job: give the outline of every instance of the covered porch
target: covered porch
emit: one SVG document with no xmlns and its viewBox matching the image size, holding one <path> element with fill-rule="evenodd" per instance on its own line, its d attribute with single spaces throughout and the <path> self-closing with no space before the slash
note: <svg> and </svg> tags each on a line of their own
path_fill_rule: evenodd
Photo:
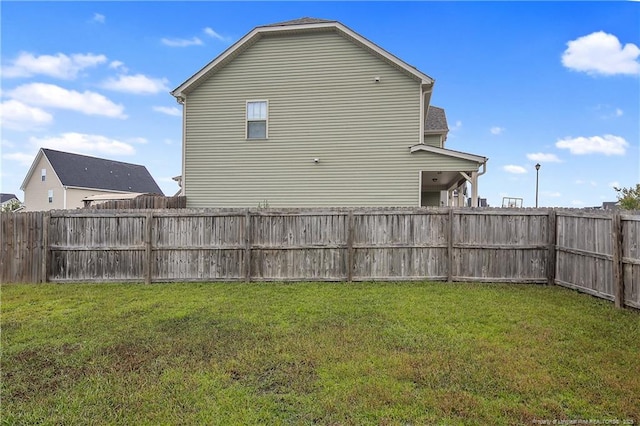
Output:
<svg viewBox="0 0 640 426">
<path fill-rule="evenodd" d="M 426 155 L 424 164 L 420 171 L 420 206 L 466 206 L 465 198 L 470 197 L 470 205 L 474 207 L 478 206 L 479 194 L 478 178 L 486 172 L 486 164 L 489 158 L 468 153 L 440 148 L 422 144 L 411 146 L 411 153 L 415 155 Z M 468 192 L 468 186 L 472 188 Z"/>
</svg>

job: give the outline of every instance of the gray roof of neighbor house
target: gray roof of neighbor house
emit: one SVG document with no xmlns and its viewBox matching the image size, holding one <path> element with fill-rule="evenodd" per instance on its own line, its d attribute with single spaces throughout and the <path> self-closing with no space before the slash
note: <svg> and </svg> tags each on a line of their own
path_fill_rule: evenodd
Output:
<svg viewBox="0 0 640 426">
<path fill-rule="evenodd" d="M 425 126 L 425 132 L 446 132 L 449 130 L 446 118 L 445 110 L 442 108 L 433 106 L 429 106 L 428 114 L 426 119 Z"/>
<path fill-rule="evenodd" d="M 162 191 L 148 171 L 145 166 L 82 155 L 42 148 L 42 152 L 46 156 L 63 186 L 130 192 L 149 193 L 164 195 Z"/>
<path fill-rule="evenodd" d="M 0 193 L 0 203 L 4 203 L 13 199 L 15 199 L 19 201 L 15 194 L 9 193 Z"/>
</svg>

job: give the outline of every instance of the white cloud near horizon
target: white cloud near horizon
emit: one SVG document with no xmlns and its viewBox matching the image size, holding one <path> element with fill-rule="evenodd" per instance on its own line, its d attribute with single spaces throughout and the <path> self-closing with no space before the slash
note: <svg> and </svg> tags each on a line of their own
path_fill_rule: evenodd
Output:
<svg viewBox="0 0 640 426">
<path fill-rule="evenodd" d="M 206 27 L 203 31 L 205 34 L 220 41 L 227 42 L 231 41 L 230 37 L 223 36 L 218 33 L 210 27 Z"/>
<path fill-rule="evenodd" d="M 602 136 L 582 137 L 573 138 L 569 137 L 556 141 L 556 147 L 560 149 L 568 149 L 570 153 L 575 155 L 596 154 L 603 154 L 607 156 L 614 155 L 624 155 L 629 144 L 624 138 L 613 135 L 606 135 Z"/>
<path fill-rule="evenodd" d="M 498 126 L 493 126 L 495 127 L 491 127 L 490 132 L 494 135 L 498 135 L 504 132 L 505 130 L 506 129 Z"/>
<path fill-rule="evenodd" d="M 526 155 L 529 160 L 539 162 L 547 162 L 558 163 L 562 162 L 555 154 L 547 153 L 529 153 Z"/>
<path fill-rule="evenodd" d="M 86 115 L 98 115 L 123 119 L 128 117 L 124 114 L 124 106 L 116 104 L 104 96 L 98 93 L 89 91 L 80 92 L 73 90 L 69 90 L 52 84 L 38 83 L 29 83 L 18 87 L 3 94 L 18 101 L 24 100 L 28 100 L 29 104 L 33 106 L 54 108 L 70 110 L 82 113 Z"/>
<path fill-rule="evenodd" d="M 197 45 L 202 45 L 204 44 L 201 39 L 197 37 L 193 37 L 192 39 L 184 39 L 166 38 L 162 38 L 161 41 L 164 45 L 171 47 L 185 47 Z"/>
<path fill-rule="evenodd" d="M 46 137 L 42 138 L 32 137 L 28 140 L 33 147 L 40 147 L 81 154 L 95 154 L 117 156 L 125 156 L 134 155 L 136 151 L 131 144 L 115 139 L 109 138 L 105 136 L 72 132 L 67 132 L 55 137 Z"/>
<path fill-rule="evenodd" d="M 153 106 L 152 109 L 157 112 L 158 112 L 172 116 L 180 117 L 182 116 L 182 112 L 179 108 L 175 107 Z"/>
<path fill-rule="evenodd" d="M 106 89 L 127 93 L 138 94 L 156 94 L 165 91 L 169 91 L 168 85 L 168 80 L 165 78 L 159 79 L 155 78 L 151 78 L 141 74 L 137 74 L 135 75 L 119 75 L 117 79 L 111 78 L 103 82 L 100 86 Z"/>
<path fill-rule="evenodd" d="M 2 68 L 2 76 L 6 78 L 24 78 L 36 75 L 45 75 L 51 77 L 67 80 L 72 80 L 76 78 L 81 71 L 87 68 L 94 67 L 107 61 L 106 55 L 96 55 L 91 53 L 83 54 L 73 54 L 69 56 L 60 52 L 55 55 L 47 55 L 35 56 L 31 53 L 27 52 L 21 52 L 16 58 L 12 60 L 8 66 Z"/>
<path fill-rule="evenodd" d="M 527 171 L 524 167 L 515 165 L 507 165 L 503 166 L 503 168 L 506 172 L 514 174 L 525 174 L 528 172 Z"/>
<path fill-rule="evenodd" d="M 28 167 L 33 163 L 36 154 L 30 154 L 19 152 L 15 153 L 7 153 L 2 155 L 2 159 L 7 160 L 18 163 L 23 166 Z"/>
<path fill-rule="evenodd" d="M 568 42 L 567 47 L 562 56 L 562 63 L 565 67 L 575 71 L 584 72 L 591 75 L 614 75 L 618 74 L 629 75 L 640 75 L 640 63 L 638 59 L 640 55 L 640 48 L 631 42 L 623 46 L 615 35 L 606 33 L 601 30 Z"/>
<path fill-rule="evenodd" d="M 2 102 L 0 105 L 0 122 L 2 127 L 5 128 L 20 131 L 32 130 L 49 124 L 53 122 L 53 116 L 47 112 L 39 108 L 30 106 L 14 99 L 10 99 Z"/>
</svg>

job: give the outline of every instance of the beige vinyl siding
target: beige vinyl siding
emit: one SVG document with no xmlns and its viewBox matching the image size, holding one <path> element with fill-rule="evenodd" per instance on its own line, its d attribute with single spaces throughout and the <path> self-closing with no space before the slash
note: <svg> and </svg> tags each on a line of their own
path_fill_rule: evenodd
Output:
<svg viewBox="0 0 640 426">
<path fill-rule="evenodd" d="M 186 96 L 186 132 L 184 186 L 188 207 L 255 207 L 266 200 L 271 207 L 339 206 L 417 206 L 419 199 L 419 172 L 427 156 L 410 154 L 409 147 L 420 142 L 420 81 L 332 31 L 283 36 L 268 36 L 261 39 Z M 269 140 L 245 140 L 245 114 L 246 100 L 269 100 Z M 380 76 L 379 84 L 373 80 Z"/>
<path fill-rule="evenodd" d="M 50 164 L 44 155 L 41 155 L 35 167 L 32 174 L 24 188 L 24 199 L 25 211 L 44 211 L 54 209 L 63 209 L 63 189 L 61 183 Z M 53 189 L 53 203 L 48 203 L 48 191 Z M 42 169 L 46 169 L 46 176 L 45 181 L 42 181 L 41 174 Z"/>
<path fill-rule="evenodd" d="M 439 148 L 443 148 L 442 137 L 441 135 L 425 135 L 424 138 L 424 144 Z"/>
<path fill-rule="evenodd" d="M 123 192 L 106 191 L 102 190 L 92 189 L 87 189 L 67 188 L 67 209 L 73 209 L 80 208 L 84 207 L 84 203 L 82 200 L 87 197 L 94 195 L 119 194 L 122 194 Z"/>
</svg>

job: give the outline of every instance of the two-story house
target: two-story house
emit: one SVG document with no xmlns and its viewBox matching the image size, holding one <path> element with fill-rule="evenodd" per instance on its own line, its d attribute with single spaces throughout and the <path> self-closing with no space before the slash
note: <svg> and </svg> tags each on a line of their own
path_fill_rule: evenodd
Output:
<svg viewBox="0 0 640 426">
<path fill-rule="evenodd" d="M 145 166 L 42 148 L 36 156 L 20 188 L 24 191 L 24 203 L 26 211 L 42 211 L 58 209 L 72 209 L 84 207 L 84 198 L 99 195 L 133 193 L 163 194 L 161 190 Z"/>
<path fill-rule="evenodd" d="M 187 198 L 187 207 L 253 207 L 266 204 L 272 207 L 369 206 L 438 206 L 452 203 L 454 192 L 471 183 L 472 205 L 477 205 L 479 175 L 485 172 L 487 157 L 451 150 L 444 147 L 448 130 L 444 110 L 430 105 L 434 82 L 432 78 L 338 22 L 311 18 L 304 18 L 255 28 L 170 93 L 183 105 L 183 143 L 182 192 Z"/>
</svg>

